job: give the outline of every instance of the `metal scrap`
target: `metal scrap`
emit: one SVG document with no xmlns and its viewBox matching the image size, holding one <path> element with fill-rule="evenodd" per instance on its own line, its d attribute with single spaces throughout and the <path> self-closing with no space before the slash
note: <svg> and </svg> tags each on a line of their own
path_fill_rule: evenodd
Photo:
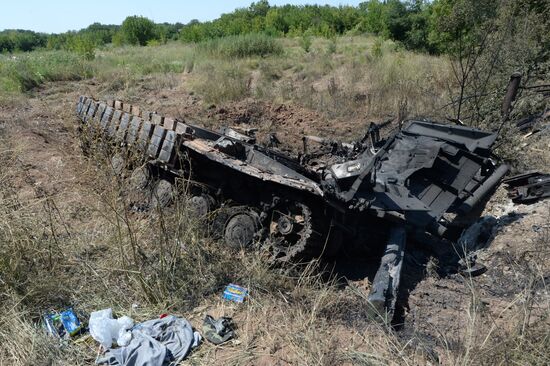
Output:
<svg viewBox="0 0 550 366">
<path fill-rule="evenodd" d="M 544 198 L 550 197 L 550 174 L 546 174 L 534 171 L 513 176 L 502 181 L 506 186 L 509 196 L 514 203 L 521 203 L 528 204 Z"/>
</svg>

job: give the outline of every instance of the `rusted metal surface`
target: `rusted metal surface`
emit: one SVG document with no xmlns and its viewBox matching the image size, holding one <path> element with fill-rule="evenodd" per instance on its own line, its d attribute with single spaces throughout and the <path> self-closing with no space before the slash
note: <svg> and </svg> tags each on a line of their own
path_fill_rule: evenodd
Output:
<svg viewBox="0 0 550 366">
<path fill-rule="evenodd" d="M 512 103 L 516 98 L 521 81 L 522 75 L 518 72 L 511 75 L 510 79 L 501 109 L 501 113 L 503 117 L 503 119 L 507 118 L 512 106 Z"/>
</svg>

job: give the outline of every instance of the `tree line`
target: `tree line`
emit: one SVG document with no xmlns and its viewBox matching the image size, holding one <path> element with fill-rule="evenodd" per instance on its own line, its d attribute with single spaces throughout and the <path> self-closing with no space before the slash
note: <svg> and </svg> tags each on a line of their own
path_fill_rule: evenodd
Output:
<svg viewBox="0 0 550 366">
<path fill-rule="evenodd" d="M 58 34 L 48 34 L 35 32 L 27 30 L 5 30 L 0 32 L 0 53 L 8 53 L 20 51 L 27 52 L 42 48 L 54 50 L 63 49 L 79 53 L 89 58 L 93 58 L 94 51 L 98 47 L 108 44 L 119 46 L 126 44 L 131 45 L 143 45 L 165 43 L 169 40 L 179 40 L 180 29 L 185 25 L 181 23 L 156 23 L 144 17 L 138 16 L 128 16 L 121 25 L 108 25 L 96 23 L 78 31 L 70 31 Z"/>
<path fill-rule="evenodd" d="M 457 40 L 467 39 L 472 32 L 481 25 L 499 17 L 499 8 L 507 6 L 528 8 L 531 12 L 546 12 L 545 0 L 492 1 L 454 0 L 368 0 L 356 6 L 297 5 L 271 6 L 267 0 L 259 0 L 248 7 L 237 9 L 214 20 L 203 22 L 194 19 L 187 24 L 178 23 L 174 24 L 165 23 L 157 24 L 142 16 L 128 16 L 121 25 L 106 25 L 95 23 L 82 30 L 50 35 L 22 30 L 9 30 L 0 32 L 0 52 L 29 51 L 39 48 L 58 49 L 67 49 L 92 57 L 95 47 L 111 43 L 116 46 L 125 44 L 136 45 L 157 44 L 179 39 L 185 42 L 200 42 L 228 36 L 259 33 L 280 37 L 299 37 L 318 36 L 330 38 L 340 35 L 372 34 L 395 41 L 408 49 L 435 54 L 449 53 Z"/>
<path fill-rule="evenodd" d="M 199 42 L 204 40 L 232 35 L 251 33 L 265 33 L 275 36 L 318 36 L 330 38 L 339 35 L 349 34 L 354 35 L 369 33 L 399 41 L 407 48 L 425 51 L 438 52 L 438 45 L 429 41 L 429 33 L 435 31 L 436 23 L 432 17 L 432 11 L 436 3 L 454 2 L 450 0 L 437 0 L 430 2 L 423 0 L 408 1 L 392 0 L 383 1 L 377 0 L 371 0 L 360 3 L 357 7 L 351 6 L 292 5 L 276 6 L 271 6 L 267 0 L 261 0 L 252 4 L 247 8 L 238 9 L 231 13 L 221 15 L 218 19 L 206 22 L 192 21 L 183 27 L 180 34 L 181 39 L 188 42 Z"/>
</svg>

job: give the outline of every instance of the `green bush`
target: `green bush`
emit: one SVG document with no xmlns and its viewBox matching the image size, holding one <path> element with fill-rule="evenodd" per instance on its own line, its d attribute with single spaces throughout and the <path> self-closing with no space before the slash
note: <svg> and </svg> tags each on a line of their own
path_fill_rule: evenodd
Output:
<svg viewBox="0 0 550 366">
<path fill-rule="evenodd" d="M 246 35 L 230 36 L 205 41 L 198 44 L 198 50 L 214 56 L 236 58 L 241 58 L 255 56 L 265 56 L 273 54 L 280 54 L 284 51 L 278 40 L 270 36 L 263 34 L 244 34 Z"/>
<path fill-rule="evenodd" d="M 78 36 L 71 37 L 67 43 L 67 49 L 76 53 L 83 57 L 87 60 L 93 60 L 95 56 L 95 52 L 96 46 L 92 39 L 90 37 L 78 35 Z"/>
<path fill-rule="evenodd" d="M 156 38 L 157 35 L 155 23 L 148 19 L 144 17 L 138 16 L 129 16 L 124 20 L 120 29 L 120 36 L 124 43 L 132 45 L 139 45 L 144 46 L 150 41 Z"/>
<path fill-rule="evenodd" d="M 312 42 L 312 40 L 310 36 L 308 35 L 303 35 L 300 40 L 300 44 L 303 49 L 306 53 L 309 53 L 311 48 Z"/>
<path fill-rule="evenodd" d="M 374 43 L 372 47 L 371 53 L 374 58 L 378 58 L 382 57 L 383 53 L 382 47 L 383 45 L 381 39 L 377 38 Z"/>
<path fill-rule="evenodd" d="M 0 53 L 9 52 L 22 51 L 26 52 L 46 46 L 47 40 L 47 36 L 44 34 L 26 30 L 5 30 L 0 32 Z"/>
<path fill-rule="evenodd" d="M 332 37 L 327 47 L 327 54 L 332 54 L 336 53 L 337 49 L 337 41 L 336 37 Z"/>
<path fill-rule="evenodd" d="M 239 100 L 249 96 L 250 92 L 250 81 L 245 70 L 233 65 L 229 65 L 226 63 L 209 63 L 202 66 L 198 72 L 198 76 L 194 81 L 192 85 L 195 91 L 204 98 L 207 102 L 216 103 Z"/>
</svg>

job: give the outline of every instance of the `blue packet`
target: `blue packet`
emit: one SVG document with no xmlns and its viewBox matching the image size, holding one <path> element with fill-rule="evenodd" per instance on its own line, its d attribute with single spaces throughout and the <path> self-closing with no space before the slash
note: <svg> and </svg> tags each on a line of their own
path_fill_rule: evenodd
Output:
<svg viewBox="0 0 550 366">
<path fill-rule="evenodd" d="M 60 318 L 62 323 L 65 330 L 70 336 L 74 336 L 76 334 L 82 329 L 82 325 L 71 307 L 67 309 L 60 314 Z"/>
<path fill-rule="evenodd" d="M 238 303 L 242 303 L 245 299 L 248 294 L 248 290 L 245 288 L 235 284 L 229 284 L 225 289 L 223 294 L 223 298 L 226 300 L 233 301 Z"/>
</svg>

